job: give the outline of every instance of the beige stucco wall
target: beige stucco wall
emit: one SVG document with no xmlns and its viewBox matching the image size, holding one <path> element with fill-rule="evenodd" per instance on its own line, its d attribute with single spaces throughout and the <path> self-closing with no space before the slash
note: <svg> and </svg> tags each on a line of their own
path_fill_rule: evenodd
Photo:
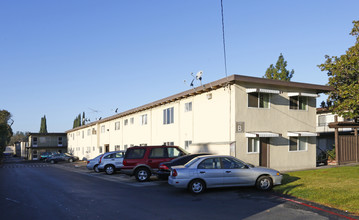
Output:
<svg viewBox="0 0 359 220">
<path fill-rule="evenodd" d="M 249 84 L 242 85 L 234 84 L 229 87 L 216 89 L 208 92 L 187 97 L 155 107 L 106 122 L 100 122 L 88 128 L 86 127 L 79 130 L 69 132 L 69 147 L 74 149 L 83 148 L 89 146 L 95 147 L 95 151 L 88 152 L 81 150 L 77 150 L 73 153 L 80 157 L 92 158 L 99 154 L 99 147 L 103 148 L 107 143 L 110 147 L 110 151 L 115 150 L 116 144 L 122 149 L 126 146 L 145 144 L 150 145 L 161 145 L 165 142 L 174 142 L 174 144 L 184 148 L 185 141 L 193 141 L 187 150 L 192 153 L 205 151 L 220 154 L 233 155 L 247 162 L 257 165 L 259 164 L 259 153 L 247 153 L 248 140 L 245 136 L 245 132 L 265 131 L 283 134 L 278 138 L 270 138 L 269 151 L 269 167 L 281 170 L 291 170 L 316 167 L 316 154 L 315 137 L 310 137 L 306 151 L 294 152 L 289 152 L 289 139 L 287 132 L 303 131 L 316 132 L 316 98 L 308 98 L 309 102 L 307 110 L 290 110 L 288 92 L 300 92 L 315 93 L 315 91 L 283 88 L 265 87 L 261 85 Z M 261 88 L 279 90 L 284 93 L 271 95 L 270 109 L 248 108 L 248 101 L 246 88 Z M 163 124 L 163 110 L 174 107 L 174 124 Z M 245 122 L 245 129 L 243 133 L 236 133 L 236 122 Z M 185 106 L 187 102 L 192 102 L 192 111 L 185 112 Z M 147 125 L 141 125 L 141 117 L 147 113 Z M 87 131 L 95 127 L 97 134 L 87 136 Z M 120 121 L 120 130 L 115 130 L 115 124 Z M 101 134 L 101 128 L 105 124 L 105 132 Z M 86 131 L 83 139 L 81 135 L 82 130 Z M 127 118 L 128 126 L 123 124 Z M 134 123 L 129 122 L 134 117 Z"/>
<path fill-rule="evenodd" d="M 307 147 L 307 151 L 293 152 L 289 152 L 289 138 L 287 132 L 301 131 L 316 132 L 316 98 L 308 98 L 308 106 L 307 110 L 293 110 L 289 109 L 289 101 L 288 92 L 310 92 L 315 93 L 314 91 L 294 90 L 279 88 L 264 87 L 266 89 L 270 89 L 279 90 L 283 92 L 282 94 L 270 94 L 270 106 L 268 109 L 260 108 L 248 108 L 248 96 L 246 92 L 246 88 L 263 88 L 264 86 L 252 85 L 236 85 L 236 101 L 237 105 L 236 112 L 236 121 L 245 123 L 245 131 L 244 133 L 236 133 L 237 153 L 237 157 L 255 165 L 259 165 L 259 153 L 247 153 L 248 140 L 245 136 L 245 132 L 249 132 L 259 131 L 266 132 L 270 132 L 282 134 L 282 137 L 270 138 L 269 167 L 281 170 L 291 170 L 303 168 L 311 168 L 316 166 L 316 153 L 315 137 L 309 139 L 311 140 Z"/>
<path fill-rule="evenodd" d="M 86 127 L 75 131 L 69 132 L 68 136 L 69 142 L 69 148 L 73 150 L 73 153 L 81 158 L 92 158 L 96 156 L 100 153 L 98 149 L 102 147 L 104 153 L 104 146 L 108 144 L 111 151 L 115 150 L 115 146 L 119 145 L 122 151 L 127 144 L 127 147 L 143 144 L 152 145 L 161 145 L 165 142 L 173 142 L 184 149 L 185 141 L 192 141 L 192 145 L 187 150 L 191 152 L 196 152 L 199 147 L 210 146 L 213 152 L 223 154 L 230 154 L 230 138 L 234 139 L 234 134 L 230 135 L 229 100 L 230 90 L 221 88 L 210 92 L 185 98 L 150 109 L 105 122 L 99 123 L 90 127 Z M 163 109 L 174 108 L 174 123 L 170 124 L 163 124 Z M 185 112 L 185 103 L 192 102 L 192 111 Z M 147 125 L 141 125 L 141 116 L 147 113 Z M 87 130 L 94 128 L 98 131 L 96 135 L 87 135 Z M 115 130 L 115 122 L 120 122 L 120 130 Z M 95 146 L 95 152 L 92 147 L 90 153 L 86 150 L 88 146 Z M 101 132 L 101 127 L 105 125 L 105 132 Z M 126 119 L 128 120 L 128 125 L 123 125 Z M 133 125 L 130 123 L 132 117 L 134 121 Z"/>
</svg>

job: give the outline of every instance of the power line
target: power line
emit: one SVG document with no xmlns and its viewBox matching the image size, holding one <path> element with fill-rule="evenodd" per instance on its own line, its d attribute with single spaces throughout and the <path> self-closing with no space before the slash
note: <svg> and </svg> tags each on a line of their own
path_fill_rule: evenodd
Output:
<svg viewBox="0 0 359 220">
<path fill-rule="evenodd" d="M 227 78 L 227 63 L 226 52 L 225 37 L 224 21 L 223 1 L 224 0 L 221 0 L 221 8 L 222 24 L 222 36 L 223 44 L 224 60 L 225 74 Z"/>
</svg>

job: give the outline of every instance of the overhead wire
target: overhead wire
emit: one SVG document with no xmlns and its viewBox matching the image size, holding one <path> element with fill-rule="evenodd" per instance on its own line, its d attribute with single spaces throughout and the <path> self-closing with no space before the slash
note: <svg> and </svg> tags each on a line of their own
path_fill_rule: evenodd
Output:
<svg viewBox="0 0 359 220">
<path fill-rule="evenodd" d="M 222 40 L 223 44 L 224 60 L 224 64 L 226 79 L 228 75 L 227 74 L 227 63 L 226 52 L 225 35 L 224 18 L 223 1 L 224 0 L 221 0 L 221 9 L 222 25 Z"/>
</svg>

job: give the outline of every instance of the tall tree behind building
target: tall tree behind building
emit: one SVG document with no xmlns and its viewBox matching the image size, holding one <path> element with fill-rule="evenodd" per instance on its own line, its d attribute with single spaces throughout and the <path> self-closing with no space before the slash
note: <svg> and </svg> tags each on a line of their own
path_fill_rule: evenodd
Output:
<svg viewBox="0 0 359 220">
<path fill-rule="evenodd" d="M 47 127 L 46 116 L 45 114 L 44 117 L 41 118 L 40 132 L 38 133 L 49 133 L 47 131 Z"/>
<path fill-rule="evenodd" d="M 294 74 L 294 70 L 293 69 L 290 71 L 286 69 L 287 65 L 287 61 L 285 61 L 283 56 L 282 53 L 281 53 L 279 57 L 275 66 L 272 63 L 269 68 L 268 67 L 264 76 L 265 78 L 279 80 L 286 81 L 290 81 Z"/>
<path fill-rule="evenodd" d="M 334 91 L 330 92 L 328 98 L 328 103 L 331 103 L 330 110 L 339 115 L 346 118 L 350 118 L 355 119 L 358 123 L 359 113 L 359 21 L 353 21 L 354 26 L 349 34 L 356 37 L 356 41 L 354 45 L 347 50 L 346 53 L 338 57 L 334 56 L 331 57 L 327 55 L 325 56 L 326 62 L 317 66 L 323 71 L 327 71 L 328 79 L 328 84 L 333 87 L 334 87 Z"/>
</svg>

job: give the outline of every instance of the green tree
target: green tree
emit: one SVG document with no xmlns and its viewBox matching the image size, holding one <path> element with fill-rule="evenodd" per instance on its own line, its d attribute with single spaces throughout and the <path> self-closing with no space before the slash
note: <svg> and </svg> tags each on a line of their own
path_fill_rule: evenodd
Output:
<svg viewBox="0 0 359 220">
<path fill-rule="evenodd" d="M 0 156 L 2 156 L 5 149 L 11 138 L 13 134 L 13 132 L 11 126 L 8 124 L 11 119 L 11 114 L 6 110 L 0 110 Z"/>
<path fill-rule="evenodd" d="M 290 81 L 294 74 L 294 70 L 293 69 L 290 71 L 286 69 L 287 65 L 287 61 L 285 61 L 283 56 L 282 53 L 281 53 L 279 57 L 275 66 L 272 63 L 269 68 L 268 67 L 264 76 L 265 78 L 279 80 L 286 81 Z"/>
<path fill-rule="evenodd" d="M 79 114 L 74 120 L 73 124 L 73 128 L 75 128 L 81 126 L 82 124 L 81 114 Z"/>
<path fill-rule="evenodd" d="M 27 141 L 29 133 L 30 132 L 23 132 L 17 131 L 11 138 L 9 145 L 14 145 L 16 141 L 17 142 L 20 142 Z"/>
<path fill-rule="evenodd" d="M 327 55 L 325 56 L 326 62 L 317 66 L 323 71 L 327 71 L 328 79 L 328 84 L 333 87 L 334 87 L 334 91 L 330 92 L 328 98 L 328 103 L 331 103 L 330 110 L 339 115 L 346 118 L 352 118 L 358 121 L 359 115 L 359 21 L 353 21 L 354 26 L 349 34 L 356 37 L 356 41 L 354 45 L 347 50 L 346 53 L 338 57 L 334 56 L 331 57 Z"/>
<path fill-rule="evenodd" d="M 43 115 L 45 116 L 41 118 L 41 122 L 40 131 L 39 133 L 48 133 L 47 128 L 46 115 Z"/>
</svg>

